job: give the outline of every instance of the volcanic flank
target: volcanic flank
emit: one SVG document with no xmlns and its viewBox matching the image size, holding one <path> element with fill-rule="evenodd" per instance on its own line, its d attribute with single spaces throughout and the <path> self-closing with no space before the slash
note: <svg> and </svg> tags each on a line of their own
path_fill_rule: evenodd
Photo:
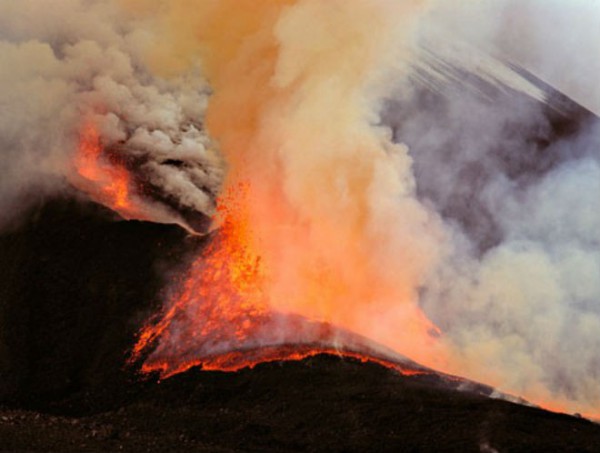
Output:
<svg viewBox="0 0 600 453">
<path fill-rule="evenodd" d="M 558 449 L 593 451 L 600 443 L 600 428 L 586 420 L 543 410 L 598 417 L 600 325 L 600 203 L 600 118 L 501 53 L 494 40 L 472 44 L 446 28 L 435 15 L 446 10 L 432 1 L 219 0 L 199 2 L 192 11 L 186 1 L 63 1 L 41 27 L 26 14 L 36 2 L 0 7 L 0 57 L 16 70 L 0 76 L 0 102 L 16 112 L 10 120 L 0 118 L 0 140 L 9 170 L 0 185 L 0 276 L 0 403 L 10 406 L 1 414 L 0 437 L 9 449 L 299 450 L 435 450 L 486 451 Z M 27 428 L 43 433 L 32 441 Z"/>
<path fill-rule="evenodd" d="M 397 357 L 393 363 L 380 360 L 381 364 L 340 357 L 337 351 L 294 362 L 262 364 L 233 373 L 192 369 L 160 382 L 154 374 L 141 381 L 136 369 L 124 365 L 140 324 L 151 311 L 159 309 L 163 298 L 160 287 L 168 284 L 165 274 L 176 278 L 190 251 L 204 247 L 205 239 L 187 237 L 181 228 L 136 221 L 116 221 L 113 214 L 95 205 L 57 199 L 34 210 L 20 228 L 0 238 L 2 274 L 1 297 L 2 345 L 0 435 L 3 450 L 124 451 L 237 451 L 256 450 L 271 451 L 316 450 L 341 451 L 439 451 L 441 445 L 451 451 L 481 451 L 486 445 L 499 451 L 595 451 L 600 439 L 600 428 L 584 420 L 488 397 L 494 389 L 445 376 Z M 252 361 L 256 352 L 261 360 L 303 353 L 304 349 L 293 344 L 291 352 L 281 348 L 237 352 L 241 361 Z M 399 360 L 402 365 L 401 373 L 396 372 Z"/>
<path fill-rule="evenodd" d="M 198 58 L 214 91 L 207 105 L 205 123 L 229 166 L 213 222 L 221 228 L 172 292 L 161 314 L 143 328 L 133 356 L 149 352 L 144 368 L 170 375 L 227 351 L 285 344 L 315 344 L 344 349 L 337 332 L 349 331 L 434 369 L 475 378 L 548 407 L 594 414 L 598 392 L 586 383 L 598 373 L 594 352 L 575 362 L 569 352 L 576 347 L 565 322 L 573 319 L 584 342 L 597 342 L 593 327 L 599 319 L 588 309 L 597 289 L 592 276 L 597 274 L 596 234 L 588 213 L 595 200 L 571 200 L 581 182 L 591 190 L 597 186 L 596 117 L 554 91 L 523 70 L 457 42 L 450 45 L 430 33 L 413 44 L 413 32 L 423 12 L 421 2 L 392 5 L 375 2 L 349 9 L 316 2 L 274 2 L 260 8 L 247 4 L 231 13 L 232 4 L 224 1 L 189 16 L 182 4 L 171 9 L 164 25 L 174 43 L 187 43 L 184 56 Z M 567 210 L 574 210 L 572 232 L 554 228 Z M 575 373 L 567 377 L 552 359 L 558 353 Z M 586 267 L 586 277 L 575 285 L 579 265 Z M 542 341 L 549 328 L 560 343 Z M 168 66 L 172 56 L 158 53 L 157 59 Z M 547 194 L 556 189 L 559 204 Z M 324 322 L 329 329 L 314 328 Z"/>
</svg>

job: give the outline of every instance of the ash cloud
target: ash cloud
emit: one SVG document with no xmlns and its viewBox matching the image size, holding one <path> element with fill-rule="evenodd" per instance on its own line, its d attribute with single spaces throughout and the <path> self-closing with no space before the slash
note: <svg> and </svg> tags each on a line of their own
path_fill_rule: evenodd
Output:
<svg viewBox="0 0 600 453">
<path fill-rule="evenodd" d="M 102 145 L 121 161 L 144 161 L 136 170 L 141 181 L 153 185 L 172 205 L 159 207 L 150 197 L 139 196 L 150 212 L 158 213 L 152 220 L 181 223 L 176 208 L 185 206 L 210 216 L 214 208 L 214 195 L 220 186 L 223 172 L 222 161 L 204 130 L 202 120 L 209 92 L 206 82 L 196 73 L 167 79 L 154 76 L 144 64 L 144 57 L 160 38 L 150 25 L 129 16 L 114 1 L 56 0 L 49 2 L 1 0 L 0 6 L 0 147 L 3 163 L 0 179 L 0 226 L 8 224 L 36 198 L 59 193 L 74 193 L 66 180 L 71 179 L 73 157 L 77 150 L 80 130 L 84 120 L 91 121 L 99 128 Z"/>
<path fill-rule="evenodd" d="M 598 75 L 597 62 L 591 56 L 598 53 L 598 27 L 585 26 L 600 20 L 600 8 L 592 2 L 518 2 L 482 2 L 452 9 L 447 4 L 432 12 L 435 31 L 426 31 L 423 36 L 425 67 L 416 64 L 416 74 L 398 103 L 391 102 L 383 120 L 394 127 L 396 137 L 410 145 L 419 198 L 433 205 L 442 215 L 452 238 L 453 251 L 423 288 L 421 302 L 427 314 L 439 325 L 455 353 L 453 370 L 554 408 L 596 415 L 600 397 L 600 329 L 600 213 L 599 188 L 600 122 L 594 114 L 570 103 L 539 80 L 535 84 L 544 90 L 543 97 L 522 83 L 514 84 L 486 64 L 486 58 L 479 58 L 475 76 L 459 72 L 469 66 L 469 48 L 473 45 L 502 60 L 520 64 L 597 112 L 597 84 L 590 82 L 590 74 Z M 440 30 L 464 41 L 462 57 L 438 39 Z M 449 67 L 434 66 L 426 57 L 432 48 Z"/>
<path fill-rule="evenodd" d="M 183 2 L 173 2 L 164 14 L 174 55 L 163 51 L 155 60 L 167 67 L 183 68 L 194 58 L 204 59 L 216 95 L 208 107 L 210 124 L 233 170 L 230 183 L 250 178 L 259 189 L 252 225 L 263 235 L 267 262 L 277 263 L 276 285 L 270 289 L 274 308 L 323 318 L 373 338 L 426 364 L 491 384 L 552 408 L 593 413 L 599 402 L 598 324 L 600 320 L 598 248 L 598 119 L 510 63 L 524 66 L 569 94 L 577 86 L 557 76 L 570 53 L 593 55 L 593 30 L 572 48 L 566 42 L 571 29 L 545 26 L 560 9 L 559 4 L 499 2 L 429 2 L 427 15 L 389 6 L 387 13 L 398 21 L 381 20 L 370 7 L 384 2 L 360 3 L 364 10 L 306 0 L 291 3 L 281 10 L 279 1 L 260 8 L 223 1 L 191 15 Z M 442 331 L 441 339 L 433 341 L 413 310 L 416 300 Z M 515 35 L 536 34 L 537 38 L 522 46 L 506 34 L 506 26 L 516 27 Z M 319 289 L 318 305 L 298 297 L 307 287 Z M 572 63 L 573 80 L 585 80 L 586 65 Z M 420 50 L 414 54 L 412 26 L 418 20 Z M 195 30 L 203 30 L 210 52 L 198 45 Z M 544 44 L 548 34 L 564 45 L 558 50 Z"/>
</svg>

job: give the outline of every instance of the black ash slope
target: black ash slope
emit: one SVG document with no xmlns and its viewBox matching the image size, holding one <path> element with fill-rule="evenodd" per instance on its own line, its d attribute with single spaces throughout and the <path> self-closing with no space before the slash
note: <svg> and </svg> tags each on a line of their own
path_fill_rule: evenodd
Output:
<svg viewBox="0 0 600 453">
<path fill-rule="evenodd" d="M 600 427 L 588 421 L 445 388 L 434 378 L 405 377 L 373 364 L 364 364 L 329 356 L 319 356 L 301 362 L 271 363 L 235 373 L 205 372 L 193 370 L 160 383 L 148 382 L 137 387 L 134 395 L 117 409 L 74 417 L 63 411 L 51 415 L 7 410 L 0 413 L 0 450 L 115 451 L 372 451 L 449 451 L 464 452 L 521 451 L 525 452 L 552 451 L 595 452 L 600 444 Z"/>
<path fill-rule="evenodd" d="M 186 256 L 202 239 L 190 237 L 179 227 L 139 222 L 116 221 L 115 215 L 95 204 L 61 200 L 53 200 L 34 210 L 20 228 L 0 236 L 0 393 L 1 400 L 38 405 L 87 390 L 112 391 L 112 386 L 118 386 L 125 355 L 141 322 L 160 306 L 161 290 L 184 262 Z"/>
</svg>

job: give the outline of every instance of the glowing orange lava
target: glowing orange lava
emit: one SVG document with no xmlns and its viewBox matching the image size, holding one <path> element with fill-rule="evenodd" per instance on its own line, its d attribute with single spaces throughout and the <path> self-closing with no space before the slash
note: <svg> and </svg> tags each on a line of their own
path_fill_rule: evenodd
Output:
<svg viewBox="0 0 600 453">
<path fill-rule="evenodd" d="M 72 183 L 81 190 L 89 194 L 92 199 L 111 208 L 126 218 L 132 218 L 141 217 L 142 210 L 133 199 L 131 178 L 127 169 L 120 165 L 110 162 L 106 159 L 98 130 L 93 122 L 87 121 L 81 129 L 78 151 L 74 160 L 75 169 L 77 174 L 72 179 Z"/>
<path fill-rule="evenodd" d="M 137 343 L 134 347 L 131 361 L 136 361 L 149 352 L 142 366 L 142 372 L 159 372 L 162 377 L 168 377 L 198 365 L 207 370 L 234 371 L 265 362 L 285 360 L 299 360 L 320 354 L 331 354 L 376 363 L 407 375 L 424 374 L 424 368 L 410 366 L 391 351 L 386 355 L 371 341 L 340 326 L 310 318 L 305 313 L 284 311 L 268 301 L 268 294 L 271 275 L 254 246 L 253 232 L 248 221 L 247 207 L 250 186 L 243 185 L 222 198 L 218 210 L 223 222 L 201 255 L 192 264 L 186 275 L 179 283 L 177 292 L 167 305 L 167 309 L 142 329 Z M 327 293 L 328 288 L 324 286 L 323 291 Z"/>
<path fill-rule="evenodd" d="M 260 258 L 249 246 L 249 226 L 243 214 L 243 209 L 225 209 L 222 203 L 217 211 L 224 217 L 222 226 L 214 236 L 202 255 L 195 260 L 182 283 L 181 290 L 159 322 L 145 326 L 134 349 L 134 359 L 159 338 L 162 342 L 143 366 L 143 371 L 161 370 L 170 375 L 188 368 L 201 361 L 203 356 L 243 347 L 263 325 L 267 324 L 270 314 L 262 293 L 262 283 L 265 276 Z M 177 332 L 177 338 L 172 338 L 173 332 Z"/>
<path fill-rule="evenodd" d="M 199 58 L 213 92 L 205 114 L 206 129 L 217 142 L 229 169 L 223 186 L 229 195 L 220 200 L 222 223 L 202 255 L 195 260 L 184 279 L 174 285 L 178 294 L 167 300 L 163 314 L 143 329 L 133 352 L 134 360 L 148 354 L 142 369 L 169 375 L 223 354 L 281 345 L 316 345 L 315 350 L 365 350 L 352 339 L 359 337 L 434 367 L 445 359 L 437 328 L 420 310 L 417 292 L 437 257 L 433 235 L 417 233 L 438 229 L 425 210 L 411 200 L 405 147 L 393 145 L 371 122 L 378 102 L 369 88 L 381 77 L 380 64 L 387 64 L 386 48 L 396 39 L 397 23 L 385 33 L 372 33 L 388 16 L 390 10 L 359 1 L 354 8 L 331 7 L 328 2 L 299 2 L 292 0 L 261 2 L 231 0 L 200 3 L 188 11 L 187 2 L 171 2 L 174 7 L 165 17 L 179 48 L 191 50 L 190 59 Z M 307 40 L 298 33 L 309 28 L 319 18 L 320 32 Z M 160 50 L 156 55 L 162 69 L 173 63 L 171 51 L 164 62 Z M 238 191 L 239 183 L 249 185 Z M 412 12 L 399 7 L 396 12 Z"/>
</svg>

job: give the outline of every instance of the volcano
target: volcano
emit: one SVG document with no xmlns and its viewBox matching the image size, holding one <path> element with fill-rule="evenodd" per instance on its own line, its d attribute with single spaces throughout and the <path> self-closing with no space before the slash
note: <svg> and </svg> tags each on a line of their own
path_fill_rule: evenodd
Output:
<svg viewBox="0 0 600 453">
<path fill-rule="evenodd" d="M 282 345 L 227 355 L 233 368 L 238 368 L 236 360 L 266 362 L 234 372 L 212 371 L 195 367 L 164 380 L 156 373 L 143 377 L 125 363 L 141 321 L 161 303 L 161 278 L 185 264 L 191 249 L 204 247 L 206 239 L 190 237 L 179 227 L 119 220 L 108 210 L 86 202 L 57 200 L 44 202 L 18 230 L 3 235 L 0 249 L 3 255 L 2 313 L 3 327 L 2 405 L 0 411 L 0 437 L 4 450 L 112 451 L 116 450 L 185 451 L 293 451 L 304 450 L 353 451 L 439 451 L 441 445 L 451 451 L 545 451 L 558 448 L 567 451 L 595 451 L 600 439 L 600 427 L 585 419 L 553 413 L 502 398 L 492 388 L 427 369 L 396 355 L 364 350 L 366 340 L 353 336 L 345 339 L 361 354 L 352 358 L 352 350 L 320 350 L 323 345 Z M 295 354 L 303 360 L 279 362 L 280 357 L 290 358 Z"/>
<path fill-rule="evenodd" d="M 293 315 L 262 314 L 257 318 L 266 330 L 285 321 L 299 337 L 270 333 L 259 342 L 229 341 L 210 349 L 194 336 L 175 343 L 178 347 L 151 352 L 143 348 L 130 360 L 140 327 L 157 312 L 180 276 L 209 245 L 214 235 L 190 235 L 178 226 L 123 220 L 110 210 L 87 201 L 59 198 L 39 201 L 20 225 L 0 236 L 0 402 L 0 440 L 3 450 L 79 450 L 235 451 L 250 450 L 273 451 L 319 450 L 336 451 L 596 451 L 600 442 L 600 426 L 579 417 L 548 412 L 482 384 L 434 371 L 347 329 Z M 448 131 L 445 125 L 456 121 L 448 100 L 458 97 L 490 114 L 505 115 L 499 105 L 514 105 L 515 98 L 523 108 L 509 124 L 529 146 L 517 157 L 500 143 L 494 155 L 514 182 L 526 185 L 569 157 L 551 144 L 570 138 L 599 118 L 524 70 L 494 60 L 475 70 L 447 55 L 427 54 L 411 82 L 418 88 L 407 102 L 388 101 L 383 120 L 409 145 L 415 160 L 419 196 L 435 205 L 474 239 L 482 255 L 501 240 L 502 231 L 488 211 L 477 189 L 490 175 L 485 163 L 461 162 L 455 166 L 465 184 L 456 186 L 450 194 L 437 191 L 425 171 L 432 154 L 426 137 L 445 133 L 450 159 L 466 129 L 474 140 L 486 141 L 485 133 L 471 133 L 478 125 L 466 117 L 462 127 Z M 205 232 L 207 219 L 186 209 L 155 187 L 146 185 L 141 196 L 155 197 Z M 144 185 L 144 172 L 136 173 L 137 161 L 122 164 Z M 139 372 L 149 354 L 151 359 L 144 375 Z M 542 116 L 528 117 L 530 110 L 542 111 Z M 428 121 L 419 123 L 417 112 Z"/>
</svg>

